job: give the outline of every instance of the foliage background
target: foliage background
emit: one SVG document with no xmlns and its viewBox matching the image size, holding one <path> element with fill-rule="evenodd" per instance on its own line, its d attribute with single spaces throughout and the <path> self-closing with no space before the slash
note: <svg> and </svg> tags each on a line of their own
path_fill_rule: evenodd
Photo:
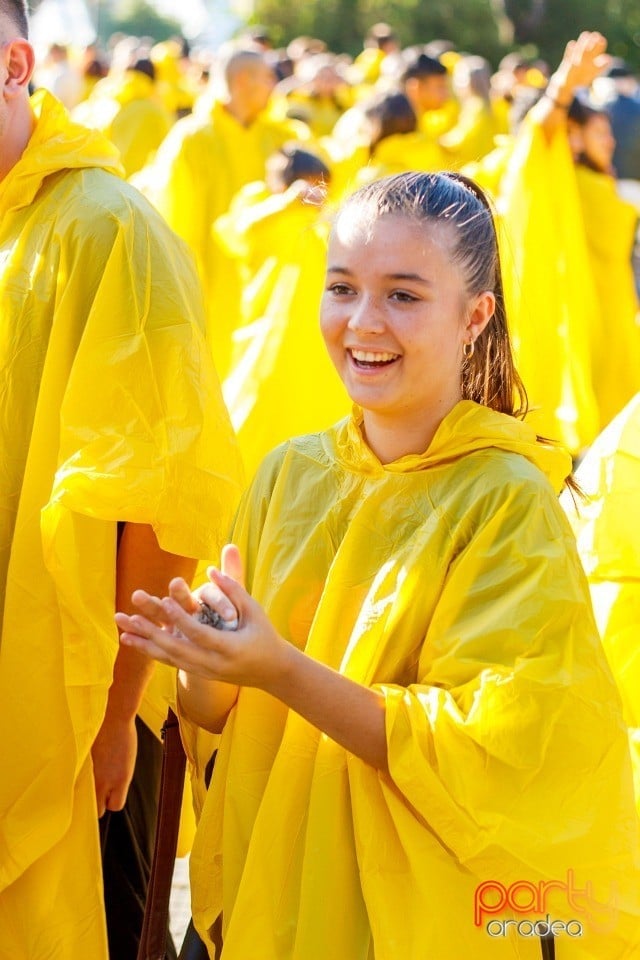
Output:
<svg viewBox="0 0 640 960">
<path fill-rule="evenodd" d="M 544 57 L 553 67 L 560 59 L 566 43 L 582 30 L 599 30 L 609 39 L 609 52 L 627 59 L 640 73 L 640 0 L 445 0 L 435 3 L 424 0 L 255 0 L 252 4 L 245 1 L 243 7 L 252 7 L 251 22 L 263 24 L 268 28 L 277 47 L 283 47 L 296 36 L 309 35 L 324 40 L 332 51 L 355 55 L 361 50 L 364 35 L 372 24 L 382 20 L 392 25 L 404 46 L 440 39 L 451 40 L 459 50 L 482 54 L 495 66 L 508 51 L 524 49 L 525 55 Z M 180 32 L 178 23 L 159 14 L 147 0 L 86 0 L 99 25 L 100 38 L 104 41 L 115 30 L 161 40 Z M 39 0 L 31 0 L 32 10 L 37 8 Z"/>
<path fill-rule="evenodd" d="M 609 39 L 609 51 L 640 68 L 640 2 L 636 0 L 448 0 L 438 4 L 417 0 L 306 0 L 297 4 L 280 0 L 256 0 L 252 19 L 269 27 L 277 46 L 284 45 L 296 35 L 310 35 L 325 40 L 331 50 L 356 54 L 362 47 L 363 36 L 371 25 L 382 20 L 392 25 L 404 46 L 436 39 L 452 40 L 458 49 L 484 55 L 496 66 L 500 58 L 509 51 L 526 47 L 529 54 L 542 56 L 553 65 L 560 60 L 566 43 L 582 30 L 599 30 Z"/>
</svg>

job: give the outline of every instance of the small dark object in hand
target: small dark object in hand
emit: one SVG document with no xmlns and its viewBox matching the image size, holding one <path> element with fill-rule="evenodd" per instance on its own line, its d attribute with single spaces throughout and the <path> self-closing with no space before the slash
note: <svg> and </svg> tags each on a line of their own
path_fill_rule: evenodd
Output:
<svg viewBox="0 0 640 960">
<path fill-rule="evenodd" d="M 199 601 L 199 605 L 200 609 L 194 614 L 195 618 L 200 622 L 215 629 L 222 630 L 233 630 L 237 629 L 238 623 L 237 619 L 230 621 L 225 620 L 222 616 L 204 601 Z"/>
</svg>

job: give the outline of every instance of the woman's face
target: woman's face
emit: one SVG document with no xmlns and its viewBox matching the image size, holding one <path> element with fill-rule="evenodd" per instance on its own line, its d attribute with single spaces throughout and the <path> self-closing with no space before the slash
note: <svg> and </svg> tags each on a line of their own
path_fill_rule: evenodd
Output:
<svg viewBox="0 0 640 960">
<path fill-rule="evenodd" d="M 582 153 L 596 169 L 604 173 L 610 173 L 612 168 L 612 161 L 615 148 L 615 139 L 613 135 L 609 118 L 603 114 L 598 114 L 590 117 L 586 123 L 582 126 L 570 123 L 570 141 L 574 157 L 579 157 Z"/>
<path fill-rule="evenodd" d="M 353 401 L 363 407 L 367 432 L 367 420 L 381 420 L 399 430 L 420 430 L 420 424 L 442 419 L 461 397 L 462 343 L 476 337 L 492 315 L 495 301 L 491 292 L 469 299 L 460 267 L 451 261 L 451 227 L 424 223 L 399 215 L 385 215 L 371 224 L 360 215 L 357 208 L 348 208 L 339 216 L 330 241 L 327 278 L 321 308 L 321 327 L 329 353 Z"/>
</svg>

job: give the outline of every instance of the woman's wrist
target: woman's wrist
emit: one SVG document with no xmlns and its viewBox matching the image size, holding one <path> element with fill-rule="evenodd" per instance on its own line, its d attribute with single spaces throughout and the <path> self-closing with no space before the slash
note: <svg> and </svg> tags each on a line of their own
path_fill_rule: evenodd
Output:
<svg viewBox="0 0 640 960">
<path fill-rule="evenodd" d="M 566 101 L 555 96 L 549 92 L 545 92 L 543 96 L 549 102 L 555 107 L 553 108 L 559 109 L 565 112 L 568 112 L 571 106 L 571 100 Z"/>
<path fill-rule="evenodd" d="M 572 103 L 574 94 L 572 89 L 566 86 L 564 82 L 558 78 L 552 76 L 543 95 L 546 99 L 559 109 L 568 111 Z"/>
</svg>

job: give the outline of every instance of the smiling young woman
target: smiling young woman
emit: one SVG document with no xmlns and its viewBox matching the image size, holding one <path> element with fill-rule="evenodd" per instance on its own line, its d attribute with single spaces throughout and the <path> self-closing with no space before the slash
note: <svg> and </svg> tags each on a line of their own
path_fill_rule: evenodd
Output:
<svg viewBox="0 0 640 960">
<path fill-rule="evenodd" d="M 551 919 L 574 920 L 565 895 L 568 871 L 602 903 L 617 889 L 617 923 L 604 929 L 591 914 L 571 957 L 611 959 L 634 956 L 640 910 L 630 761 L 620 702 L 600 647 L 574 542 L 556 495 L 572 469 L 569 455 L 540 441 L 521 418 L 527 400 L 511 359 L 493 218 L 480 188 L 453 174 L 405 174 L 367 186 L 348 201 L 334 224 L 321 324 L 331 356 L 355 403 L 353 416 L 320 434 L 292 439 L 267 456 L 242 503 L 222 566 L 197 593 L 227 619 L 239 618 L 236 632 L 211 629 L 192 619 L 197 606 L 184 581 L 174 580 L 164 601 L 136 592 L 137 616 L 117 615 L 124 642 L 178 668 L 182 734 L 192 755 L 197 725 L 223 733 L 191 860 L 194 919 L 205 940 L 222 913 L 225 960 L 315 960 L 417 960 L 462 957 L 491 960 L 539 957 L 540 943 L 519 938 L 516 929 L 497 939 L 473 921 L 474 893 L 481 884 L 546 884 Z M 240 556 L 245 559 L 247 588 L 241 587 Z"/>
</svg>

